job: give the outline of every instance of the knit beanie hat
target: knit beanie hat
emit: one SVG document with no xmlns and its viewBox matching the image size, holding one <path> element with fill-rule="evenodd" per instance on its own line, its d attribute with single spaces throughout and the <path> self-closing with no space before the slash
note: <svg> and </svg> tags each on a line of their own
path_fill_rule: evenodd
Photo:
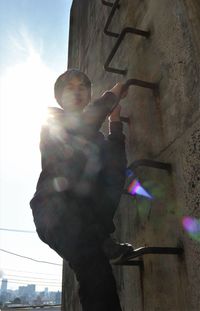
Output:
<svg viewBox="0 0 200 311">
<path fill-rule="evenodd" d="M 64 87 L 66 86 L 69 81 L 75 77 L 79 78 L 88 89 L 91 90 L 91 82 L 90 80 L 85 73 L 82 72 L 78 69 L 68 69 L 68 70 L 59 76 L 56 81 L 54 87 L 54 94 L 57 101 L 60 106 L 61 104 L 61 98 Z"/>
</svg>

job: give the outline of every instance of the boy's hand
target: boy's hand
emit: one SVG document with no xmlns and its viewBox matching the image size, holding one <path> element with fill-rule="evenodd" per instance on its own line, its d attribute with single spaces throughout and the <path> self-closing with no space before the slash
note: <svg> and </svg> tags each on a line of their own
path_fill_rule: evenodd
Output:
<svg viewBox="0 0 200 311">
<path fill-rule="evenodd" d="M 113 111 L 111 113 L 108 119 L 109 119 L 110 122 L 116 121 L 120 121 L 120 117 L 121 107 L 120 105 L 117 105 Z"/>
<path fill-rule="evenodd" d="M 120 82 L 118 83 L 111 89 L 110 88 L 110 92 L 111 92 L 116 95 L 119 100 L 124 98 L 126 97 L 128 93 L 128 89 L 126 88 L 124 91 L 124 84 Z"/>
<path fill-rule="evenodd" d="M 119 82 L 111 89 L 110 88 L 110 92 L 111 92 L 116 95 L 119 101 L 127 96 L 128 92 L 128 88 L 125 89 L 123 83 Z M 111 113 L 109 117 L 109 121 L 111 122 L 116 121 L 120 121 L 120 118 L 121 106 L 118 104 L 115 108 Z"/>
</svg>

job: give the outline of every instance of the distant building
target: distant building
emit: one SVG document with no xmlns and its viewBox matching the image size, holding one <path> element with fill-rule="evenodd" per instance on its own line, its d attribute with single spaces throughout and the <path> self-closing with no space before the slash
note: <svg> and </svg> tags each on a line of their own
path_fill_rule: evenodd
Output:
<svg viewBox="0 0 200 311">
<path fill-rule="evenodd" d="M 6 279 L 2 279 L 1 288 L 1 293 L 6 292 L 7 292 L 7 290 L 8 280 Z"/>
<path fill-rule="evenodd" d="M 35 294 L 36 285 L 34 284 L 30 284 L 26 286 L 20 286 L 19 285 L 18 292 L 20 296 L 22 295 L 26 295 L 31 296 Z"/>
<path fill-rule="evenodd" d="M 46 287 L 44 291 L 44 297 L 47 298 L 49 297 L 48 288 Z"/>
<path fill-rule="evenodd" d="M 21 300 L 23 303 L 32 302 L 35 298 L 36 294 L 35 289 L 36 289 L 36 285 L 34 284 L 30 284 L 26 286 L 19 286 L 18 291 L 18 295 Z"/>
<path fill-rule="evenodd" d="M 61 296 L 62 294 L 59 290 L 55 295 L 55 303 L 57 304 L 61 304 Z"/>
<path fill-rule="evenodd" d="M 36 285 L 34 284 L 31 284 L 27 285 L 26 290 L 26 292 L 28 295 L 32 295 L 31 296 L 35 294 Z"/>
<path fill-rule="evenodd" d="M 2 279 L 1 288 L 0 301 L 0 305 L 5 305 L 3 304 L 7 301 L 8 297 L 8 293 L 7 290 L 8 280 L 6 279 Z"/>
<path fill-rule="evenodd" d="M 26 290 L 26 286 L 19 286 L 18 288 L 18 292 L 19 296 L 23 296 L 24 295 Z"/>
</svg>

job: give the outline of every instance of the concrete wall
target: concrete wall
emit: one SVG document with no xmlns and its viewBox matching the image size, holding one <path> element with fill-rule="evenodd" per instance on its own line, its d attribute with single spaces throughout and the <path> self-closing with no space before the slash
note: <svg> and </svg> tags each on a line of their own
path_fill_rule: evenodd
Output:
<svg viewBox="0 0 200 311">
<path fill-rule="evenodd" d="M 199 289 L 200 281 L 200 244 L 189 237 L 182 227 L 182 216 L 188 215 L 200 218 L 200 131 L 199 127 L 200 107 L 200 79 L 199 75 L 200 63 L 200 1 L 194 0 L 121 0 L 120 7 L 116 12 L 109 29 L 120 33 L 124 27 L 128 26 L 151 31 L 149 39 L 131 34 L 127 34 L 113 59 L 111 66 L 122 69 L 128 69 L 126 76 L 105 72 L 104 64 L 117 39 L 104 35 L 103 29 L 112 8 L 102 5 L 101 0 L 73 0 L 71 13 L 69 52 L 69 67 L 77 67 L 86 72 L 93 82 L 94 97 L 98 97 L 103 91 L 114 85 L 116 81 L 125 81 L 130 78 L 139 79 L 159 84 L 159 94 L 155 95 L 151 90 L 138 87 L 131 87 L 128 96 L 123 102 L 123 115 L 130 117 L 130 125 L 125 124 L 124 129 L 127 139 L 127 155 L 129 164 L 135 160 L 144 158 L 171 163 L 172 167 L 172 174 L 155 169 L 143 167 L 136 169 L 135 173 L 155 198 L 151 201 L 137 197 L 123 196 L 115 219 L 117 228 L 116 235 L 121 241 L 128 241 L 134 244 L 136 248 L 142 246 L 176 246 L 181 243 L 184 248 L 184 255 L 180 257 L 173 255 L 144 255 L 144 270 L 140 271 L 137 267 L 126 267 L 114 268 L 117 281 L 123 309 L 127 311 L 184 310 L 195 311 L 200 310 L 200 293 Z M 77 284 L 72 273 L 68 269 L 66 264 L 64 270 L 65 289 L 64 293 L 65 311 L 80 310 L 77 295 Z M 103 131 L 108 131 L 105 123 Z"/>
</svg>

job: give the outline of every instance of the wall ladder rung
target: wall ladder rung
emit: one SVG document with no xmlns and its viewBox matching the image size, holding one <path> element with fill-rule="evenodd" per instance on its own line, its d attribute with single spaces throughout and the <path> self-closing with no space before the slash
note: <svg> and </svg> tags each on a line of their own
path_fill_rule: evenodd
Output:
<svg viewBox="0 0 200 311">
<path fill-rule="evenodd" d="M 137 264 L 134 264 L 134 260 L 132 260 L 132 259 L 140 257 L 140 258 L 145 255 L 150 254 L 154 254 L 173 255 L 179 255 L 183 254 L 183 248 L 179 247 L 141 247 L 137 249 L 136 249 L 128 256 L 126 256 L 117 263 L 115 264 L 120 265 L 135 265 Z M 136 265 L 141 265 L 139 263 Z M 132 263 L 133 261 L 133 264 Z"/>
</svg>

